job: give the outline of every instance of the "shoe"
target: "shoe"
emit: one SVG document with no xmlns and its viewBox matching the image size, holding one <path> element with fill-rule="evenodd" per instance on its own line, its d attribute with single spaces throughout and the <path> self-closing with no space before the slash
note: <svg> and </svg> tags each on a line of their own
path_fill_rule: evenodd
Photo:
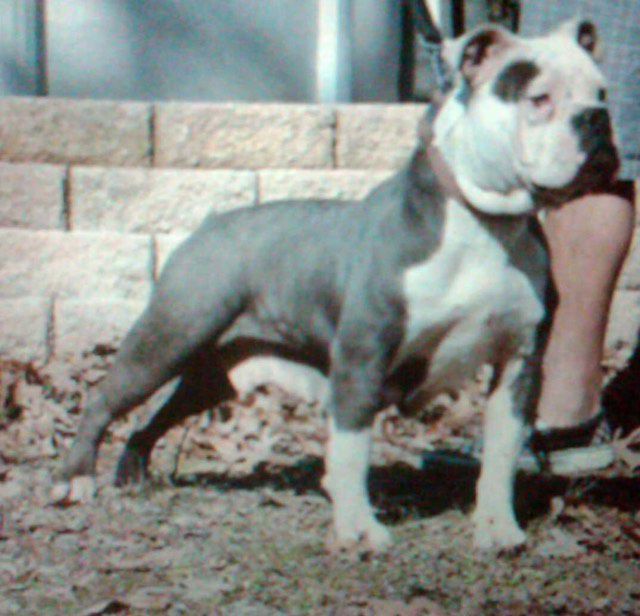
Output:
<svg viewBox="0 0 640 616">
<path fill-rule="evenodd" d="M 616 458 L 615 451 L 612 445 L 613 437 L 613 431 L 603 409 L 595 416 L 589 420 L 578 425 L 564 428 L 536 428 L 531 435 L 528 449 L 542 462 L 542 469 L 557 475 L 568 476 L 578 475 L 604 469 L 613 464 Z"/>
<path fill-rule="evenodd" d="M 545 472 L 561 476 L 578 476 L 606 468 L 615 462 L 616 456 L 612 443 L 612 431 L 606 418 L 604 409 L 594 417 L 586 422 L 567 428 L 535 428 L 526 443 L 517 461 L 517 470 L 533 473 Z M 449 449 L 424 452 L 422 459 L 422 466 L 424 470 L 443 465 L 471 468 L 479 468 L 483 449 L 481 438 L 471 442 L 467 441 Z"/>
</svg>

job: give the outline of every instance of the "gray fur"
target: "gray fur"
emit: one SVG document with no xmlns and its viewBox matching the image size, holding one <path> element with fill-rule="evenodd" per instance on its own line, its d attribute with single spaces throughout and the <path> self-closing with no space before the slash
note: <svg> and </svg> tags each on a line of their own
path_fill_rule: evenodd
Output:
<svg viewBox="0 0 640 616">
<path fill-rule="evenodd" d="M 313 201 L 273 203 L 208 218 L 170 257 L 145 311 L 125 339 L 111 369 L 93 394 L 62 472 L 67 479 L 94 474 L 98 448 L 110 423 L 131 410 L 174 376 L 179 378 L 175 392 L 145 427 L 132 435 L 119 462 L 116 480 L 121 484 L 144 479 L 153 445 L 170 428 L 187 417 L 235 395 L 228 371 L 251 355 L 276 355 L 312 366 L 326 375 L 329 385 L 328 410 L 330 422 L 325 484 L 334 504 L 334 527 L 339 543 L 367 539 L 375 549 L 388 545 L 388 533 L 375 519 L 366 491 L 370 429 L 376 412 L 392 403 L 409 413 L 443 390 L 457 390 L 483 363 L 493 364 L 496 373 L 487 407 L 486 448 L 478 489 L 475 541 L 479 547 L 510 547 L 525 540 L 512 511 L 513 473 L 525 421 L 533 416 L 540 383 L 541 358 L 552 311 L 548 259 L 535 213 L 540 204 L 589 187 L 585 172 L 597 166 L 600 180 L 608 181 L 618 165 L 610 129 L 597 104 L 587 103 L 581 116 L 560 96 L 560 120 L 544 118 L 527 126 L 536 148 L 526 153 L 518 120 L 528 118 L 516 101 L 539 67 L 528 64 L 532 50 L 507 32 L 491 28 L 454 43 L 448 55 L 459 69 L 457 86 L 436 110 L 432 129 L 423 127 L 420 145 L 407 167 L 376 189 L 362 202 Z M 601 76 L 574 41 L 555 38 L 550 43 L 568 52 L 562 75 L 573 78 L 572 62 L 587 71 L 581 88 L 595 99 Z M 570 152 L 558 151 L 558 134 L 571 145 Z M 515 50 L 522 52 L 522 63 L 514 62 Z M 598 119 L 595 130 L 587 119 Z"/>
<path fill-rule="evenodd" d="M 408 167 L 376 189 L 363 202 L 280 202 L 209 217 L 170 257 L 161 275 L 148 306 L 125 339 L 105 380 L 101 383 L 85 418 L 90 425 L 100 416 L 101 423 L 90 428 L 92 443 L 105 429 L 101 422 L 123 415 L 171 378 L 182 375 L 184 383 L 178 389 L 179 404 L 174 404 L 172 426 L 190 414 L 200 412 L 205 404 L 228 397 L 231 389 L 224 373 L 235 363 L 257 352 L 278 355 L 311 365 L 332 376 L 350 402 L 338 398 L 338 425 L 345 427 L 369 426 L 375 412 L 400 394 L 395 383 L 403 378 L 387 372 L 401 338 L 404 307 L 401 292 L 401 275 L 407 266 L 425 259 L 438 245 L 442 214 L 442 195 L 423 152 L 418 152 Z M 205 376 L 194 378 L 199 382 L 206 380 L 211 391 L 205 397 L 193 395 L 193 405 L 182 402 L 183 390 L 199 372 L 217 372 L 220 381 Z M 72 453 L 65 470 L 69 476 L 93 471 L 94 457 L 82 449 L 79 456 Z M 145 430 L 148 438 L 136 434 L 131 443 L 147 458 L 160 433 L 153 420 Z M 119 481 L 132 479 L 122 463 Z"/>
</svg>

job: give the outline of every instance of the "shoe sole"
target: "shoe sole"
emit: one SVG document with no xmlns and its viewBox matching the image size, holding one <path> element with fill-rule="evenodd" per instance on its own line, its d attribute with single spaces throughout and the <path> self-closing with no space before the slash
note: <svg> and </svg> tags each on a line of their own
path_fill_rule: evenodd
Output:
<svg viewBox="0 0 640 616">
<path fill-rule="evenodd" d="M 610 444 L 601 444 L 582 447 L 559 450 L 548 454 L 549 469 L 553 474 L 565 476 L 572 476 L 584 474 L 604 469 L 612 465 L 615 461 L 615 453 Z"/>
<path fill-rule="evenodd" d="M 549 453 L 546 457 L 548 465 L 545 470 L 555 475 L 572 477 L 587 474 L 607 468 L 615 462 L 615 452 L 609 444 L 601 444 L 560 450 Z M 444 466 L 471 469 L 480 469 L 480 458 L 472 454 L 453 451 L 441 451 L 426 451 L 422 457 L 422 467 L 424 471 L 437 466 Z M 532 473 L 538 473 L 543 470 L 540 461 L 530 453 L 525 452 L 518 459 L 517 470 Z"/>
</svg>

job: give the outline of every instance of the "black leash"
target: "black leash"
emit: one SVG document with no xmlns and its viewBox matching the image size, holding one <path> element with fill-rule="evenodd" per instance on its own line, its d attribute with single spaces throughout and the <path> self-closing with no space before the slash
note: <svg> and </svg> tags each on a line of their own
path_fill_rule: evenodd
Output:
<svg viewBox="0 0 640 616">
<path fill-rule="evenodd" d="M 425 0 L 407 0 L 409 6 L 414 20 L 415 25 L 424 42 L 436 45 L 442 44 L 443 38 L 441 33 L 435 25 L 424 1 Z"/>
<path fill-rule="evenodd" d="M 451 87 L 451 82 L 447 68 L 442 56 L 442 48 L 443 38 L 442 34 L 435 24 L 424 0 L 406 0 L 414 22 L 416 29 L 429 56 L 432 60 L 436 79 L 436 86 L 440 94 L 445 92 Z"/>
</svg>

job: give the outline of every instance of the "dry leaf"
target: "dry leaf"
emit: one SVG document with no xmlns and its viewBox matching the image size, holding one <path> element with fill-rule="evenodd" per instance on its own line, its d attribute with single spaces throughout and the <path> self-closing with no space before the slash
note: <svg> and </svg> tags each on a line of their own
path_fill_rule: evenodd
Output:
<svg viewBox="0 0 640 616">
<path fill-rule="evenodd" d="M 91 502 L 95 497 L 97 489 L 96 483 L 94 478 L 89 476 L 80 476 L 72 479 L 68 482 L 60 482 L 54 485 L 50 491 L 50 504 L 54 506 L 65 507 Z"/>
<path fill-rule="evenodd" d="M 535 551 L 536 554 L 545 558 L 573 558 L 586 552 L 586 549 L 580 545 L 575 537 L 567 532 L 559 528 L 553 528 L 549 530 L 550 538 L 536 546 Z"/>
<path fill-rule="evenodd" d="M 612 443 L 617 459 L 621 461 L 633 473 L 640 468 L 640 426 L 623 438 L 615 437 Z"/>
<path fill-rule="evenodd" d="M 22 493 L 24 486 L 22 482 L 15 480 L 5 481 L 0 484 L 0 502 L 6 502 L 13 499 L 19 498 Z"/>
<path fill-rule="evenodd" d="M 371 600 L 370 605 L 373 616 L 447 616 L 442 608 L 432 601 L 423 597 L 418 597 L 407 603 L 397 600 Z"/>
<path fill-rule="evenodd" d="M 81 616 L 100 616 L 104 614 L 114 614 L 121 613 L 129 607 L 126 603 L 118 599 L 111 599 L 97 603 L 81 612 Z"/>
<path fill-rule="evenodd" d="M 130 608 L 144 610 L 165 610 L 172 606 L 173 600 L 171 589 L 164 587 L 149 587 L 138 589 L 126 596 L 126 601 Z"/>
</svg>

